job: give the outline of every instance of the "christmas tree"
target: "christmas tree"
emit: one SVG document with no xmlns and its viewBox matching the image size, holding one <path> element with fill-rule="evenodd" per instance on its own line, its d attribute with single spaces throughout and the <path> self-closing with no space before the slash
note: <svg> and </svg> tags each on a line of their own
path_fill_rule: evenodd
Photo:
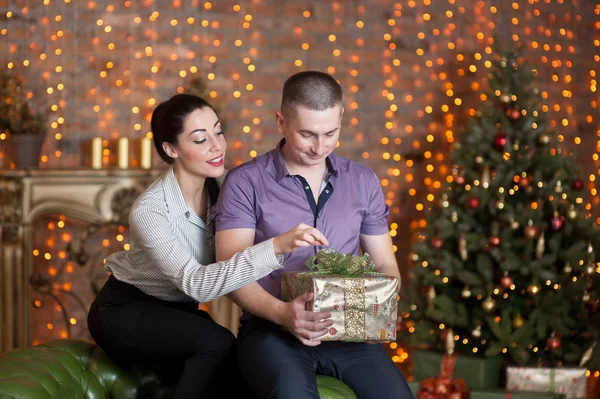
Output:
<svg viewBox="0 0 600 399">
<path fill-rule="evenodd" d="M 25 90 L 23 83 L 23 77 L 11 71 L 4 71 L 0 73 L 0 133 L 9 133 L 10 135 L 25 134 L 45 134 L 47 129 L 47 114 L 46 110 L 33 110 L 37 107 L 32 104 L 33 93 Z"/>
<path fill-rule="evenodd" d="M 508 356 L 513 363 L 555 365 L 578 364 L 583 357 L 592 359 L 585 366 L 600 370 L 600 345 L 594 346 L 600 330 L 600 317 L 596 312 L 599 300 L 600 268 L 597 262 L 598 236 L 594 222 L 583 204 L 584 184 L 573 161 L 556 133 L 550 130 L 544 116 L 539 89 L 533 86 L 536 71 L 523 64 L 522 49 L 496 50 L 488 78 L 489 92 L 466 129 L 458 137 L 452 150 L 453 172 L 442 194 L 441 202 L 427 212 L 426 224 L 413 248 L 410 280 L 401 296 L 402 330 L 414 347 L 442 349 L 449 330 L 453 334 L 457 352 L 479 356 Z"/>
</svg>

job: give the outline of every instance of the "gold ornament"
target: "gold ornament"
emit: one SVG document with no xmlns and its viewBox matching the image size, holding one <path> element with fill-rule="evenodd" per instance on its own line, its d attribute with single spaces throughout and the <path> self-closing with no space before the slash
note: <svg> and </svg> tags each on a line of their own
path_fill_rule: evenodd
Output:
<svg viewBox="0 0 600 399">
<path fill-rule="evenodd" d="M 513 144 L 513 149 L 514 151 L 518 151 L 519 149 L 519 144 L 518 140 L 515 140 Z"/>
<path fill-rule="evenodd" d="M 575 209 L 574 205 L 570 205 L 570 207 L 568 211 L 567 212 L 567 217 L 572 220 L 576 220 L 578 218 L 579 214 L 577 210 Z"/>
<path fill-rule="evenodd" d="M 466 241 L 463 235 L 461 235 L 458 242 L 459 246 L 459 253 L 462 261 L 466 261 L 468 258 L 468 254 Z"/>
<path fill-rule="evenodd" d="M 478 164 L 483 164 L 484 160 L 483 157 L 480 156 L 476 156 L 475 158 L 475 162 Z"/>
<path fill-rule="evenodd" d="M 468 287 L 469 286 L 465 286 L 463 290 L 461 292 L 461 296 L 466 299 L 471 297 L 472 293 Z"/>
<path fill-rule="evenodd" d="M 489 169 L 487 166 L 483 168 L 482 175 L 482 184 L 483 188 L 488 188 L 490 183 L 490 174 Z"/>
<path fill-rule="evenodd" d="M 500 64 L 502 68 L 505 68 L 507 65 L 507 61 L 506 57 L 502 57 L 501 60 Z"/>
<path fill-rule="evenodd" d="M 547 134 L 543 133 L 538 136 L 538 142 L 543 145 L 545 145 L 549 144 L 550 140 L 550 138 Z"/>
<path fill-rule="evenodd" d="M 499 211 L 500 210 L 504 209 L 505 205 L 504 199 L 504 195 L 503 197 L 502 195 L 498 201 L 496 201 L 496 207 Z"/>
<path fill-rule="evenodd" d="M 501 95 L 500 100 L 502 103 L 508 103 L 510 100 L 511 96 L 506 94 L 502 94 L 504 95 Z"/>
<path fill-rule="evenodd" d="M 596 345 L 596 342 L 595 342 L 586 350 L 585 350 L 580 361 L 579 366 L 579 367 L 583 367 L 591 358 L 593 352 Z"/>
<path fill-rule="evenodd" d="M 427 295 L 427 305 L 429 310 L 432 310 L 434 307 L 434 300 L 436 296 L 435 289 L 433 286 L 430 286 Z"/>
<path fill-rule="evenodd" d="M 477 339 L 481 337 L 481 326 L 479 325 L 478 324 L 472 332 L 472 336 Z"/>
<path fill-rule="evenodd" d="M 588 275 L 592 275 L 595 271 L 593 264 L 588 264 L 586 267 L 586 272 Z"/>
<path fill-rule="evenodd" d="M 496 301 L 492 298 L 489 295 L 482 303 L 482 307 L 485 311 L 489 313 L 493 312 L 496 308 Z"/>
<path fill-rule="evenodd" d="M 514 319 L 513 318 L 512 324 L 515 329 L 521 328 L 525 322 L 524 318 L 520 315 L 522 314 L 517 314 Z"/>
<path fill-rule="evenodd" d="M 571 263 L 566 263 L 563 269 L 563 273 L 568 274 L 570 274 L 572 272 L 572 268 L 570 264 Z"/>
<path fill-rule="evenodd" d="M 586 303 L 590 301 L 590 295 L 588 291 L 586 290 L 585 290 L 582 296 L 582 302 Z"/>
<path fill-rule="evenodd" d="M 446 353 L 450 355 L 454 354 L 455 347 L 454 334 L 452 328 L 448 328 L 445 340 L 445 345 Z"/>
<path fill-rule="evenodd" d="M 559 179 L 556 183 L 554 191 L 557 193 L 562 193 L 563 190 L 561 181 Z"/>
<path fill-rule="evenodd" d="M 457 212 L 455 211 L 453 211 L 451 217 L 452 222 L 456 223 L 458 220 Z"/>
<path fill-rule="evenodd" d="M 519 228 L 520 226 L 519 222 L 513 219 L 511 219 L 510 224 L 511 228 L 514 230 L 520 229 Z"/>
<path fill-rule="evenodd" d="M 537 283 L 535 283 L 535 282 L 528 286 L 527 290 L 530 295 L 533 296 L 537 295 L 540 291 L 541 290 L 541 286 Z"/>
<path fill-rule="evenodd" d="M 544 233 L 541 233 L 539 237 L 537 242 L 536 249 L 536 255 L 538 259 L 541 258 L 544 253 L 545 249 L 545 242 Z"/>
</svg>

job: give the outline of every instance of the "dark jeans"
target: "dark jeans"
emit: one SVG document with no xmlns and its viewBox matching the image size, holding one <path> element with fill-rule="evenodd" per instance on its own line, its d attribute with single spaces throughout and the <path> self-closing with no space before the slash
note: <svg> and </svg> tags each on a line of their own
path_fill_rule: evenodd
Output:
<svg viewBox="0 0 600 399">
<path fill-rule="evenodd" d="M 237 347 L 235 337 L 230 331 L 214 322 L 206 312 L 198 310 L 198 303 L 175 303 L 164 301 L 148 295 L 131 285 L 121 282 L 111 276 L 97 296 L 91 307 L 88 317 L 88 325 L 92 336 L 98 345 L 103 348 L 108 355 L 120 364 L 129 365 L 138 365 L 156 370 L 177 380 L 174 398 L 197 398 L 247 397 L 246 393 L 242 391 L 236 358 Z"/>
<path fill-rule="evenodd" d="M 413 396 L 403 376 L 380 344 L 332 342 L 322 342 L 319 346 L 311 347 L 305 346 L 293 336 L 276 325 L 258 318 L 253 318 L 242 324 L 238 337 L 240 366 L 244 379 L 258 397 L 262 399 L 280 398 L 285 399 L 319 399 L 316 383 L 316 374 L 332 376 L 344 382 L 362 399 L 412 399 Z"/>
</svg>

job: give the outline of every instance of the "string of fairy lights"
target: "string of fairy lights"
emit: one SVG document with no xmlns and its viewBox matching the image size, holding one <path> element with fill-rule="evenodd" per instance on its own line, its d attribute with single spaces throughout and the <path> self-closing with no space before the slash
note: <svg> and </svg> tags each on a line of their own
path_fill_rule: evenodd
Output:
<svg viewBox="0 0 600 399">
<path fill-rule="evenodd" d="M 391 207 L 390 228 L 397 251 L 399 240 L 406 240 L 398 221 L 401 216 L 414 215 L 412 229 L 423 227 L 422 213 L 437 200 L 444 181 L 451 178 L 448 151 L 466 116 L 475 114 L 478 101 L 484 100 L 485 75 L 492 52 L 493 36 L 501 26 L 513 41 L 526 43 L 531 62 L 539 66 L 538 82 L 543 89 L 544 109 L 569 148 L 581 149 L 583 165 L 591 158 L 597 166 L 600 157 L 597 76 L 600 66 L 600 22 L 594 23 L 592 36 L 577 36 L 576 27 L 589 12 L 600 16 L 600 3 L 591 5 L 571 0 L 531 0 L 519 2 L 449 0 L 433 4 L 432 0 L 401 0 L 391 3 L 379 1 L 360 4 L 311 1 L 291 11 L 284 3 L 272 0 L 167 2 L 107 0 L 44 0 L 41 4 L 30 0 L 18 7 L 12 2 L 3 12 L 6 19 L 0 23 L 0 36 L 8 50 L 5 67 L 22 73 L 36 96 L 46 96 L 51 110 L 48 138 L 40 161 L 43 167 L 77 167 L 72 158 L 65 159 L 59 141 L 78 136 L 82 141 L 96 135 L 103 138 L 103 165 L 110 168 L 114 158 L 113 142 L 120 137 L 151 137 L 149 122 L 152 108 L 174 90 L 183 91 L 186 79 L 199 75 L 210 87 L 208 97 L 226 108 L 231 167 L 270 149 L 275 141 L 262 139 L 276 129 L 271 118 L 280 93 L 267 83 L 307 68 L 320 68 L 332 74 L 342 83 L 346 94 L 344 131 L 337 151 L 352 154 L 378 171 L 387 203 Z M 73 233 L 57 233 L 69 228 L 63 215 L 46 226 L 52 241 L 41 242 L 34 255 L 45 259 L 47 273 L 56 268 L 54 261 Z M 600 202 L 595 186 L 596 170 L 590 170 L 585 178 L 593 201 L 587 209 Z M 85 54 L 86 67 L 98 74 L 89 83 L 90 72 L 79 73 L 81 54 Z M 394 361 L 403 362 L 408 354 L 393 342 Z M 575 82 L 575 72 L 583 65 L 587 68 L 583 82 Z M 280 75 L 271 76 L 273 62 L 281 67 Z M 40 18 L 36 27 L 22 17 Z M 116 241 L 122 249 L 126 242 L 108 239 L 107 248 Z M 275 17 L 290 23 L 272 25 Z M 20 36 L 22 25 L 28 28 L 27 36 Z M 578 45 L 594 51 L 578 53 Z M 399 202 L 406 192 L 408 207 Z M 87 21 L 92 24 L 88 30 L 81 27 Z M 594 138 L 581 132 L 595 131 Z M 275 7 L 276 15 L 264 10 Z M 0 142 L 8 137 L 0 131 Z"/>
</svg>

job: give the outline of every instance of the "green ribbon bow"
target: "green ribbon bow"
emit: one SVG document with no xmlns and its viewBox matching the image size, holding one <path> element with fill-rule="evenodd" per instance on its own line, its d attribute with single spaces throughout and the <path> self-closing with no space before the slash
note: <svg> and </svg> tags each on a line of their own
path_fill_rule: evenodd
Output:
<svg viewBox="0 0 600 399">
<path fill-rule="evenodd" d="M 375 273 L 375 265 L 367 252 L 361 256 L 357 256 L 349 254 L 341 254 L 331 248 L 326 248 L 318 252 L 314 255 L 306 262 L 306 266 L 312 271 L 330 275 L 355 276 L 368 275 Z"/>
</svg>

